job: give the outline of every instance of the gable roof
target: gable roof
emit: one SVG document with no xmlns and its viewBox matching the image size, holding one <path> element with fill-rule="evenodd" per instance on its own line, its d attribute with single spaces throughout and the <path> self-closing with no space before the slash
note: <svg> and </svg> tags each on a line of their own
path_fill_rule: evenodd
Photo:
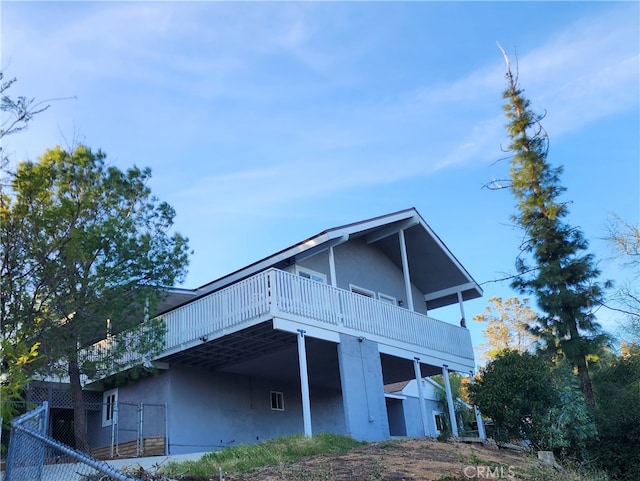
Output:
<svg viewBox="0 0 640 481">
<path fill-rule="evenodd" d="M 414 207 L 404 210 L 345 225 L 323 231 L 311 237 L 193 290 L 179 289 L 171 290 L 161 309 L 162 312 L 227 286 L 272 267 L 283 268 L 293 263 L 312 256 L 354 238 L 363 238 L 366 243 L 376 245 L 401 269 L 402 265 L 401 254 L 397 235 L 400 230 L 404 230 L 411 282 L 422 292 L 427 293 L 425 300 L 429 309 L 445 306 L 458 302 L 457 293 L 461 292 L 464 301 L 482 296 L 482 289 L 420 215 Z"/>
<path fill-rule="evenodd" d="M 406 380 L 408 381 L 402 381 L 385 385 L 384 388 L 384 392 L 387 393 L 395 393 L 402 392 L 403 390 L 407 385 L 410 381 L 411 380 Z"/>
</svg>

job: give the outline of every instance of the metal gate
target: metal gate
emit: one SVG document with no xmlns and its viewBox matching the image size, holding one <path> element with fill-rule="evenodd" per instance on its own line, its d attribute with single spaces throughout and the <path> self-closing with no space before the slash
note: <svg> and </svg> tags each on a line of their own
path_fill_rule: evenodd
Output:
<svg viewBox="0 0 640 481">
<path fill-rule="evenodd" d="M 142 481 L 114 468 L 103 461 L 99 461 L 56 440 L 47 435 L 47 431 L 49 410 L 48 403 L 44 402 L 41 406 L 15 419 L 12 424 L 6 470 L 6 481 L 77 481 L 91 479 L 102 479 L 105 474 L 110 480 L 121 481 Z"/>
</svg>

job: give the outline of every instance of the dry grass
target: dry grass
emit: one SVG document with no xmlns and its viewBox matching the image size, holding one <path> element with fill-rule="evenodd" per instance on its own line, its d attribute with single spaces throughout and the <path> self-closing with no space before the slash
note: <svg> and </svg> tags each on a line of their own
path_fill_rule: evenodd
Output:
<svg viewBox="0 0 640 481">
<path fill-rule="evenodd" d="M 218 481 L 222 466 L 225 481 L 435 481 L 461 481 L 491 479 L 502 479 L 512 481 L 607 481 L 607 477 L 600 473 L 582 473 L 578 470 L 566 468 L 559 470 L 543 465 L 533 455 L 505 450 L 490 445 L 443 442 L 421 438 L 394 440 L 377 443 L 362 444 L 341 436 L 335 436 L 319 440 L 293 436 L 274 440 L 256 445 L 234 447 L 217 454 L 206 455 L 196 473 L 196 466 L 184 463 L 171 465 L 169 470 L 165 470 L 166 479 L 179 479 L 185 481 Z"/>
</svg>

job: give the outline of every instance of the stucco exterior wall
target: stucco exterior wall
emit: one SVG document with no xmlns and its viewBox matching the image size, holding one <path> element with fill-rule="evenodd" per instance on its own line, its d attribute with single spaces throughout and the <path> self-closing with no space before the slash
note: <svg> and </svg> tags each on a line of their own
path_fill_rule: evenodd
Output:
<svg viewBox="0 0 640 481">
<path fill-rule="evenodd" d="M 427 425 L 429 432 L 425 435 L 422 420 L 420 406 L 417 397 L 407 397 L 403 402 L 407 435 L 407 436 L 418 437 L 427 435 L 431 437 L 437 437 L 438 433 L 436 427 L 434 416 L 434 412 L 442 412 L 442 408 L 438 402 L 432 400 L 426 399 L 425 403 L 427 418 Z"/>
<path fill-rule="evenodd" d="M 422 420 L 422 417 L 419 402 L 418 388 L 415 378 L 404 387 L 400 394 L 405 398 L 402 401 L 402 405 L 407 436 L 425 436 Z M 439 401 L 434 384 L 428 380 L 423 380 L 423 392 L 427 418 L 427 425 L 429 432 L 425 434 L 432 437 L 438 436 L 434 413 L 443 413 L 444 409 Z M 399 420 L 394 421 L 400 424 Z"/>
<path fill-rule="evenodd" d="M 311 257 L 305 259 L 299 262 L 298 261 L 298 265 L 324 274 L 327 276 L 327 282 L 330 283 L 330 277 L 329 256 L 328 251 L 323 251 Z M 293 265 L 291 272 L 294 272 L 295 268 Z"/>
<path fill-rule="evenodd" d="M 167 371 L 168 378 L 162 379 L 168 389 L 168 441 L 170 455 L 209 450 L 245 443 L 252 443 L 278 436 L 303 432 L 300 386 L 296 384 L 288 384 L 264 379 L 176 366 Z M 325 390 L 315 390 L 311 388 L 312 428 L 314 432 L 345 432 L 344 417 L 342 413 L 342 397 L 339 391 Z M 271 391 L 283 392 L 284 411 L 271 410 Z M 153 399 L 153 392 L 139 393 L 147 399 Z M 129 387 L 120 388 L 124 393 Z"/>
<path fill-rule="evenodd" d="M 381 293 L 393 297 L 406 307 L 407 303 L 403 273 L 383 252 L 376 247 L 368 244 L 362 239 L 356 238 L 334 248 L 337 287 L 347 290 L 353 285 L 375 292 L 376 297 Z M 327 282 L 330 282 L 329 256 L 326 250 L 314 256 L 307 258 L 299 262 L 299 266 L 319 272 L 327 276 Z M 415 311 L 427 315 L 427 309 L 423 294 L 416 287 L 412 285 L 412 293 Z M 295 272 L 295 265 L 287 269 L 291 272 Z"/>
<path fill-rule="evenodd" d="M 141 378 L 134 383 L 117 388 L 118 395 L 117 414 L 118 419 L 117 428 L 113 434 L 117 443 L 122 443 L 135 440 L 138 434 L 139 420 L 139 404 L 144 403 L 142 414 L 142 428 L 144 437 L 164 436 L 166 431 L 166 421 L 169 380 L 168 372 L 161 370 L 150 376 Z M 88 416 L 88 424 L 89 442 L 92 447 L 101 447 L 110 445 L 112 436 L 112 425 L 102 426 L 103 413 L 101 409 L 95 411 L 91 411 Z"/>
<path fill-rule="evenodd" d="M 373 291 L 377 294 L 382 293 L 393 297 L 398 301 L 402 301 L 403 305 L 407 307 L 407 298 L 405 290 L 403 273 L 384 253 L 374 246 L 366 244 L 363 239 L 355 239 L 335 247 L 334 254 L 335 258 L 337 287 L 348 290 L 351 284 Z M 423 294 L 413 285 L 412 292 L 414 303 L 414 310 L 423 314 L 427 312 Z"/>
<path fill-rule="evenodd" d="M 166 405 L 166 411 L 159 411 L 156 419 L 144 419 L 147 430 L 155 423 L 162 427 L 159 431 L 163 434 L 165 422 L 170 455 L 206 451 L 244 443 L 254 443 L 278 436 L 304 432 L 299 384 L 182 366 L 171 366 L 169 370 L 160 371 L 155 375 L 118 388 L 118 398 L 121 407 L 120 426 L 129 425 L 135 428 L 135 406 L 140 402 L 150 405 Z M 342 390 L 310 387 L 312 428 L 313 433 L 330 432 L 350 435 L 358 439 L 372 441 L 388 439 L 390 435 L 424 436 L 419 400 L 411 395 L 416 390 L 414 382 L 407 384 L 404 399 L 385 399 L 381 363 L 377 344 L 369 340 L 342 334 L 337 349 Z M 92 446 L 108 446 L 111 438 L 111 427 L 101 427 L 101 413 L 96 412 L 91 421 Z M 428 435 L 437 436 L 433 412 L 442 410 L 436 400 L 426 399 Z M 272 410 L 270 391 L 282 392 L 284 401 L 284 410 Z M 118 442 L 128 441 L 126 431 L 120 431 Z M 424 390 L 430 398 L 434 395 L 428 382 Z M 133 409 L 128 415 L 122 410 L 124 405 L 130 405 Z"/>
</svg>

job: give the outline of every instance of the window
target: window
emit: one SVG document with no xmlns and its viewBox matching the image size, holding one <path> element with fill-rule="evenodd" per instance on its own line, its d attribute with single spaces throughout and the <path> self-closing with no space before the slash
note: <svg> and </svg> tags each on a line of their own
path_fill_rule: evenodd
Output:
<svg viewBox="0 0 640 481">
<path fill-rule="evenodd" d="M 296 264 L 296 273 L 301 277 L 325 284 L 327 283 L 327 279 L 326 275 L 306 268 L 301 267 Z"/>
<path fill-rule="evenodd" d="M 273 410 L 284 411 L 283 393 L 281 392 L 272 391 L 270 392 L 271 402 L 271 409 Z"/>
<path fill-rule="evenodd" d="M 440 434 L 442 432 L 446 430 L 447 422 L 444 413 L 440 412 L 433 411 L 434 421 L 434 422 L 436 429 L 436 434 Z"/>
<path fill-rule="evenodd" d="M 382 293 L 378 293 L 378 299 L 383 302 L 388 303 L 392 305 L 398 305 L 397 300 L 393 297 Z"/>
<path fill-rule="evenodd" d="M 351 292 L 367 297 L 371 298 L 375 298 L 375 294 L 374 292 L 367 289 L 352 285 L 350 285 L 350 288 Z"/>
<path fill-rule="evenodd" d="M 117 388 L 112 390 L 106 391 L 103 394 L 102 419 L 102 426 L 111 426 L 114 422 L 117 423 L 117 412 L 118 392 Z"/>
</svg>

